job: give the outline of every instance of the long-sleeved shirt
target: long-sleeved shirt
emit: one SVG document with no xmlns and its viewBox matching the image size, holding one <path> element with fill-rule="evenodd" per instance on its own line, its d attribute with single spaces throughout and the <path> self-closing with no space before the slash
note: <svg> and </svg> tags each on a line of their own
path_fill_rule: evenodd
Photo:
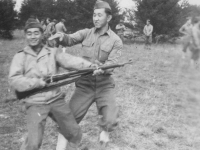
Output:
<svg viewBox="0 0 200 150">
<path fill-rule="evenodd" d="M 57 73 L 59 66 L 66 69 L 78 69 L 88 67 L 92 64 L 91 63 L 81 58 L 70 55 L 66 53 L 59 53 L 57 49 L 58 48 L 50 48 L 46 46 L 44 46 L 38 55 L 30 48 L 32 47 L 27 46 L 21 51 L 16 54 L 13 59 L 10 68 L 9 76 L 9 80 L 11 85 L 16 91 L 21 92 L 29 91 L 35 89 L 41 88 L 44 86 L 42 82 L 41 84 L 41 79 L 44 78 L 49 75 L 53 75 Z M 59 88 L 53 90 L 36 94 L 31 96 L 23 101 L 36 104 L 46 104 L 50 103 L 58 98 L 58 97 L 63 95 L 60 90 Z"/>
<path fill-rule="evenodd" d="M 143 33 L 147 36 L 152 36 L 153 28 L 153 27 L 150 23 L 149 25 L 145 25 L 144 30 L 143 28 Z"/>
<path fill-rule="evenodd" d="M 82 48 L 80 56 L 94 63 L 99 62 L 103 64 L 111 64 L 116 63 L 121 55 L 121 53 L 123 46 L 121 39 L 109 28 L 104 34 L 100 35 L 96 29 L 97 28 L 93 28 L 89 29 L 85 29 L 75 32 L 77 33 L 71 34 L 65 34 L 63 39 L 64 40 L 60 42 L 61 45 L 66 46 L 71 46 L 80 43 L 82 44 Z"/>
<path fill-rule="evenodd" d="M 56 32 L 62 32 L 63 33 L 67 31 L 66 27 L 65 26 L 62 22 L 60 22 L 55 25 Z"/>
</svg>

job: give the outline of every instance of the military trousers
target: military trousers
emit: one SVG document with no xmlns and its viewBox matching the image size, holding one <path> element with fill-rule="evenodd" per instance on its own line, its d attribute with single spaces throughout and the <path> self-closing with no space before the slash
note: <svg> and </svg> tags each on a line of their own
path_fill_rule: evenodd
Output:
<svg viewBox="0 0 200 150">
<path fill-rule="evenodd" d="M 104 75 L 94 76 L 90 75 L 80 79 L 75 83 L 76 87 L 75 91 L 69 103 L 70 107 L 77 122 L 79 124 L 87 112 L 90 106 L 95 102 L 96 104 L 99 115 L 101 116 L 98 122 L 98 125 L 104 130 L 109 132 L 111 131 L 117 126 L 118 108 L 116 105 L 115 96 L 115 90 L 114 92 L 115 84 L 113 78 L 109 75 Z"/>
<path fill-rule="evenodd" d="M 45 126 L 46 120 L 48 116 L 50 117 L 58 124 L 60 132 L 67 140 L 75 144 L 79 144 L 81 140 L 82 136 L 81 130 L 74 117 L 70 109 L 68 104 L 64 101 L 64 97 L 63 97 L 49 104 L 36 105 L 34 104 L 27 104 L 26 112 L 27 114 L 27 122 L 28 134 L 24 142 L 21 147 L 21 150 L 38 150 L 42 144 L 42 140 Z"/>
</svg>

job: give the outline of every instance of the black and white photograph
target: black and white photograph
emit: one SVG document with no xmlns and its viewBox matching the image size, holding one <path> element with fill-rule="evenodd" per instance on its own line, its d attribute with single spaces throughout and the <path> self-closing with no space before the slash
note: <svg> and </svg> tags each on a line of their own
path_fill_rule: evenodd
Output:
<svg viewBox="0 0 200 150">
<path fill-rule="evenodd" d="M 0 0 L 0 122 L 0 150 L 200 150 L 200 0 Z"/>
</svg>

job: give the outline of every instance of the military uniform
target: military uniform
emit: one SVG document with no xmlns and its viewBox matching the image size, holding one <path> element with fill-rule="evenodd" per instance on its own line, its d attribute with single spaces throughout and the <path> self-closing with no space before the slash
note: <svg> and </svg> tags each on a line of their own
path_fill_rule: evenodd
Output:
<svg viewBox="0 0 200 150">
<path fill-rule="evenodd" d="M 114 127 L 115 127 L 117 123 L 116 121 L 118 112 L 118 108 L 116 106 L 114 89 L 115 83 L 111 76 L 112 72 L 108 71 L 101 75 L 97 76 L 89 76 L 79 79 L 76 83 L 76 88 L 74 93 L 70 101 L 70 107 L 78 123 L 82 120 L 86 113 L 89 108 L 93 102 L 96 102 L 99 114 L 103 116 L 100 118 L 99 123 L 103 130 L 108 131 L 112 131 Z M 80 55 L 84 58 L 93 63 L 98 63 L 96 64 L 102 63 L 103 65 L 116 63 L 121 55 L 121 51 L 123 46 L 121 39 L 109 28 L 108 31 L 101 35 L 97 32 L 96 28 L 87 29 L 81 30 L 73 34 L 65 35 L 63 39 L 60 43 L 64 46 L 71 46 L 78 43 L 82 43 L 82 47 Z"/>
<path fill-rule="evenodd" d="M 46 92 L 39 93 L 22 100 L 26 104 L 27 119 L 28 135 L 26 139 L 21 148 L 21 150 L 38 150 L 41 144 L 45 126 L 46 118 L 49 116 L 56 121 L 60 128 L 60 132 L 64 135 L 66 139 L 73 143 L 79 143 L 81 139 L 82 134 L 80 128 L 76 122 L 70 109 L 68 105 L 64 100 L 64 95 L 61 91 L 59 87 L 57 89 Z M 66 69 L 75 69 L 89 67 L 91 63 L 80 58 L 72 56 L 68 54 L 59 53 L 56 48 L 50 48 L 44 45 L 39 54 L 35 53 L 29 45 L 21 51 L 16 54 L 13 59 L 11 64 L 9 76 L 10 83 L 14 89 L 20 92 L 27 91 L 37 88 L 41 88 L 44 86 L 40 80 L 48 75 L 52 75 L 57 73 L 58 67 L 61 66 Z"/>
</svg>

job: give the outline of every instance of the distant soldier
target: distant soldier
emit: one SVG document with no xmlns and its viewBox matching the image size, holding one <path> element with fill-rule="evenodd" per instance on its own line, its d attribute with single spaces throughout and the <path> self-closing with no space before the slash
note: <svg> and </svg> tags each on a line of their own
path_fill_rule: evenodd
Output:
<svg viewBox="0 0 200 150">
<path fill-rule="evenodd" d="M 55 25 L 55 27 L 56 33 L 61 32 L 62 33 L 66 33 L 67 30 L 64 24 L 65 23 L 65 19 L 61 19 L 61 21 Z M 61 46 L 64 53 L 66 50 L 66 48 Z"/>
<path fill-rule="evenodd" d="M 146 24 L 143 30 L 144 36 L 145 34 L 145 46 L 147 49 L 151 49 L 150 48 L 152 41 L 152 37 L 153 27 L 150 23 L 150 21 L 151 20 L 147 19 Z"/>
<path fill-rule="evenodd" d="M 123 19 L 122 21 L 121 19 L 119 25 L 118 23 L 116 27 L 117 35 L 122 39 L 120 40 L 124 41 L 124 36 L 123 38 L 124 31 L 126 28 L 123 23 Z"/>
<path fill-rule="evenodd" d="M 65 19 L 61 19 L 61 21 L 55 25 L 56 33 L 59 32 L 65 33 L 67 30 L 64 24 L 66 22 Z"/>
<path fill-rule="evenodd" d="M 187 22 L 179 29 L 179 32 L 183 34 L 184 36 L 182 39 L 183 49 L 182 49 L 185 54 L 187 50 L 187 47 L 188 49 L 191 41 L 192 35 L 192 29 L 193 25 L 192 24 L 191 18 L 192 17 L 188 18 Z M 183 58 L 185 58 L 185 55 L 183 55 Z"/>
<path fill-rule="evenodd" d="M 47 26 L 46 25 L 45 20 L 43 18 L 41 21 L 42 28 L 43 26 L 43 31 L 45 31 Z"/>
<path fill-rule="evenodd" d="M 47 39 L 51 36 L 56 33 L 56 31 L 55 26 L 56 22 L 55 18 L 52 22 L 48 17 L 47 22 L 48 23 L 46 29 L 44 33 L 45 39 Z"/>
<path fill-rule="evenodd" d="M 192 54 L 191 56 L 192 62 L 193 65 L 195 61 L 196 62 L 197 62 L 199 58 L 200 52 L 200 18 L 198 17 L 194 17 L 192 21 L 193 26 L 192 29 L 192 38 L 190 46 L 190 50 Z"/>
</svg>

